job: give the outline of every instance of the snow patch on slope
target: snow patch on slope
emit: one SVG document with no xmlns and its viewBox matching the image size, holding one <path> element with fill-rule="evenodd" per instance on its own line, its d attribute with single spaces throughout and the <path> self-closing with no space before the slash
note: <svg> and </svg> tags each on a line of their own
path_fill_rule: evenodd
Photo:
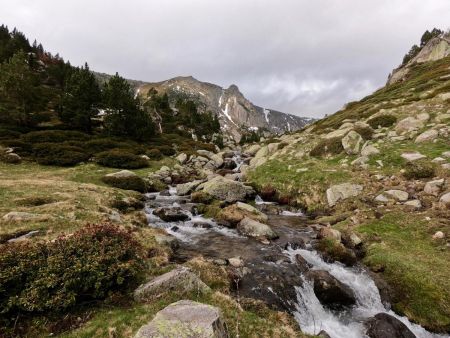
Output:
<svg viewBox="0 0 450 338">
<path fill-rule="evenodd" d="M 268 116 L 270 112 L 270 110 L 263 108 L 263 110 L 265 117 L 266 122 L 269 123 L 269 119 Z"/>
</svg>

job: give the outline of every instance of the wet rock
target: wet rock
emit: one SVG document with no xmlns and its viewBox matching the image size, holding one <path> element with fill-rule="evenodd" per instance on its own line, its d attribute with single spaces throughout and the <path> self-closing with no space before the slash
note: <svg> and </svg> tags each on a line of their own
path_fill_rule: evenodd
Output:
<svg viewBox="0 0 450 338">
<path fill-rule="evenodd" d="M 322 330 L 321 330 L 317 336 L 319 338 L 331 338 L 331 337 L 326 331 Z"/>
<path fill-rule="evenodd" d="M 217 222 L 222 225 L 229 227 L 236 227 L 238 223 L 246 217 L 247 217 L 259 222 L 266 222 L 268 219 L 267 215 L 261 212 L 257 209 L 250 205 L 241 202 L 237 202 L 237 203 L 222 209 L 216 217 Z"/>
<path fill-rule="evenodd" d="M 277 233 L 271 229 L 268 225 L 258 222 L 247 217 L 245 217 L 242 221 L 241 220 L 237 226 L 238 232 L 244 235 L 252 237 L 264 237 L 268 239 L 274 239 L 278 238 Z"/>
<path fill-rule="evenodd" d="M 209 181 L 204 183 L 198 187 L 204 189 L 202 190 L 217 199 L 231 203 L 239 201 L 244 201 L 247 196 L 251 196 L 255 194 L 253 188 L 246 186 L 242 183 L 230 180 L 220 176 L 218 176 Z"/>
<path fill-rule="evenodd" d="M 430 181 L 425 184 L 424 191 L 427 194 L 432 195 L 437 197 L 439 194 L 441 190 L 444 185 L 444 179 L 438 179 L 440 180 L 436 180 Z"/>
<path fill-rule="evenodd" d="M 192 291 L 207 292 L 211 289 L 188 268 L 183 266 L 180 266 L 171 271 L 157 277 L 146 283 L 139 286 L 134 292 L 134 299 L 137 301 L 144 301 L 152 299 L 168 292 L 184 293 Z"/>
<path fill-rule="evenodd" d="M 363 138 L 357 132 L 352 130 L 342 139 L 342 145 L 346 153 L 350 155 L 354 155 L 359 154 L 361 147 L 363 143 Z"/>
<path fill-rule="evenodd" d="M 371 338 L 415 338 L 416 336 L 409 330 L 407 326 L 400 321 L 394 317 L 388 314 L 384 313 L 379 313 L 366 321 L 365 325 L 367 329 L 366 334 Z"/>
<path fill-rule="evenodd" d="M 177 207 L 172 208 L 166 207 L 161 207 L 154 210 L 153 214 L 157 216 L 166 222 L 170 222 L 185 221 L 189 219 L 189 216 L 185 214 L 181 208 Z"/>
<path fill-rule="evenodd" d="M 348 198 L 357 196 L 361 193 L 363 189 L 362 185 L 353 184 L 349 183 L 344 183 L 337 185 L 331 186 L 326 192 L 327 199 L 329 206 L 335 206 L 338 201 L 347 199 Z"/>
<path fill-rule="evenodd" d="M 176 187 L 177 193 L 177 195 L 183 196 L 191 194 L 203 181 L 199 180 L 194 180 L 194 181 L 182 184 L 178 184 Z"/>
<path fill-rule="evenodd" d="M 313 281 L 314 292 L 322 304 L 334 308 L 344 306 L 348 306 L 352 305 L 356 303 L 356 299 L 354 294 L 352 290 L 346 285 L 342 283 L 325 270 L 312 270 L 307 273 L 306 276 L 309 279 Z"/>
<path fill-rule="evenodd" d="M 288 242 L 283 246 L 285 250 L 288 250 L 289 248 L 293 250 L 301 249 L 305 249 L 306 247 L 306 245 L 305 240 L 304 240 L 300 238 L 294 241 L 290 241 Z"/>
<path fill-rule="evenodd" d="M 304 257 L 299 254 L 295 256 L 295 258 L 296 264 L 299 270 L 303 273 L 307 272 L 312 267 L 305 259 Z"/>
<path fill-rule="evenodd" d="M 179 337 L 204 338 L 229 338 L 226 326 L 222 319 L 220 309 L 212 306 L 188 300 L 181 300 L 168 306 L 157 313 L 150 323 L 141 327 L 134 337 L 136 338 Z"/>
</svg>

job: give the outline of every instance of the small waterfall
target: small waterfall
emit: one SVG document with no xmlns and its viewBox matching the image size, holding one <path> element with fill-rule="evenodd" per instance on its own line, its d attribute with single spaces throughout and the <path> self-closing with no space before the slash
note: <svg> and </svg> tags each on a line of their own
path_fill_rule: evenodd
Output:
<svg viewBox="0 0 450 338">
<path fill-rule="evenodd" d="M 305 280 L 301 287 L 296 287 L 298 304 L 297 309 L 294 315 L 303 331 L 309 334 L 317 334 L 320 330 L 324 330 L 333 338 L 356 338 L 365 337 L 364 321 L 380 312 L 384 312 L 395 317 L 401 321 L 419 338 L 443 338 L 449 336 L 430 333 L 420 326 L 412 323 L 405 317 L 399 316 L 392 311 L 386 310 L 381 301 L 378 289 L 369 275 L 363 270 L 359 268 L 348 268 L 339 263 L 326 263 L 317 252 L 301 249 L 294 250 L 288 249 L 285 253 L 294 261 L 296 255 L 300 255 L 317 270 L 324 270 L 328 272 L 342 283 L 350 287 L 355 293 L 357 304 L 347 311 L 333 311 L 323 307 L 314 293 L 312 282 Z"/>
</svg>

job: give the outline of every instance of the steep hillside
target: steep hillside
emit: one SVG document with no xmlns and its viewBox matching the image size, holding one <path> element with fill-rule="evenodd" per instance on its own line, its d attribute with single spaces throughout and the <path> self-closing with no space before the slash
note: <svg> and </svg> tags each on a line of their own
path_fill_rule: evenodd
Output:
<svg viewBox="0 0 450 338">
<path fill-rule="evenodd" d="M 278 134 L 289 131 L 294 131 L 300 129 L 312 121 L 312 119 L 300 117 L 256 106 L 243 96 L 236 85 L 232 85 L 226 89 L 214 84 L 198 81 L 194 77 L 178 77 L 161 82 L 153 83 L 146 83 L 138 88 L 139 95 L 144 99 L 146 98 L 149 90 L 153 88 L 160 94 L 168 93 L 169 99 L 173 104 L 178 98 L 188 98 L 200 104 L 204 111 L 208 111 L 212 112 L 218 116 L 222 129 L 226 134 L 230 135 L 238 142 L 244 133 L 251 131 L 255 131 L 268 132 L 274 134 Z"/>
<path fill-rule="evenodd" d="M 383 88 L 357 102 L 348 103 L 345 108 L 300 132 L 280 137 L 278 141 L 261 147 L 246 169 L 247 179 L 257 187 L 262 196 L 301 207 L 315 217 L 315 222 L 329 225 L 342 233 L 342 243 L 348 245 L 345 234 L 357 233 L 364 242 L 365 263 L 390 284 L 393 309 L 432 330 L 450 332 L 450 271 L 449 267 L 450 207 L 450 56 L 441 52 L 444 42 L 433 39 L 421 50 L 431 56 L 425 59 L 419 54 L 416 60 L 409 63 L 400 81 L 392 81 Z M 325 252 L 337 254 L 333 242 L 326 242 L 322 248 Z"/>
</svg>

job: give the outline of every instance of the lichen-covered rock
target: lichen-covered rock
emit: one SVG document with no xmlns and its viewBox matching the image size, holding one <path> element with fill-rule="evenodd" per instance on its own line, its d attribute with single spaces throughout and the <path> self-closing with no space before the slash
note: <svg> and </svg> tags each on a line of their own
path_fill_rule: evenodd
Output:
<svg viewBox="0 0 450 338">
<path fill-rule="evenodd" d="M 198 150 L 197 153 L 207 158 L 213 162 L 215 168 L 218 168 L 222 166 L 224 162 L 223 158 L 219 155 L 206 150 Z"/>
<path fill-rule="evenodd" d="M 415 143 L 429 142 L 435 140 L 439 135 L 438 131 L 433 129 L 431 129 L 422 133 L 415 139 Z"/>
<path fill-rule="evenodd" d="M 246 186 L 240 182 L 230 180 L 220 176 L 218 176 L 209 181 L 205 182 L 197 188 L 201 188 L 205 192 L 217 199 L 231 203 L 239 201 L 244 201 L 247 196 L 251 196 L 255 193 L 253 188 Z"/>
<path fill-rule="evenodd" d="M 440 180 L 436 180 L 430 181 L 425 184 L 424 191 L 427 194 L 432 195 L 437 197 L 439 194 L 441 190 L 444 185 L 444 179 L 438 179 Z"/>
<path fill-rule="evenodd" d="M 237 202 L 237 203 L 222 209 L 216 217 L 217 222 L 222 225 L 230 227 L 236 227 L 238 223 L 246 217 L 250 218 L 259 222 L 266 222 L 268 219 L 267 215 L 261 212 L 257 209 L 250 205 L 241 202 Z"/>
<path fill-rule="evenodd" d="M 409 194 L 406 192 L 401 190 L 393 189 L 392 190 L 388 190 L 384 192 L 384 194 L 386 197 L 394 199 L 398 201 L 403 202 L 407 201 L 409 197 Z"/>
<path fill-rule="evenodd" d="M 347 199 L 348 198 L 357 196 L 361 193 L 363 189 L 362 185 L 347 183 L 331 186 L 326 192 L 327 199 L 329 206 L 335 206 L 338 201 Z"/>
<path fill-rule="evenodd" d="M 450 208 L 450 192 L 447 193 L 441 196 L 439 201 L 446 206 Z"/>
<path fill-rule="evenodd" d="M 364 140 L 363 139 L 360 134 L 359 134 L 355 131 L 351 130 L 342 140 L 342 145 L 346 153 L 350 155 L 354 155 L 359 154 L 362 145 Z"/>
<path fill-rule="evenodd" d="M 395 128 L 395 130 L 399 135 L 423 128 L 426 120 L 417 118 L 410 116 L 398 122 Z"/>
<path fill-rule="evenodd" d="M 425 158 L 426 158 L 426 156 L 417 152 L 410 152 L 406 153 L 402 153 L 401 156 L 401 157 L 408 161 L 412 162 L 413 161 L 419 160 Z"/>
<path fill-rule="evenodd" d="M 196 189 L 203 181 L 199 180 L 195 180 L 190 182 L 182 184 L 178 184 L 176 187 L 177 193 L 177 195 L 183 196 L 188 195 Z"/>
<path fill-rule="evenodd" d="M 221 312 L 218 308 L 208 305 L 188 300 L 181 300 L 168 306 L 157 313 L 150 323 L 141 327 L 134 338 L 160 338 L 179 337 L 202 338 L 229 338 L 227 329 L 221 317 Z"/>
<path fill-rule="evenodd" d="M 279 237 L 277 233 L 271 229 L 271 227 L 265 224 L 258 222 L 247 217 L 240 221 L 237 227 L 238 232 L 244 235 L 252 237 L 264 237 L 268 239 L 275 239 Z"/>
<path fill-rule="evenodd" d="M 175 292 L 181 294 L 192 291 L 207 292 L 211 290 L 199 277 L 188 268 L 183 266 L 180 266 L 171 271 L 157 277 L 146 283 L 139 286 L 134 292 L 134 299 L 137 301 L 143 301 L 157 297 L 168 292 Z"/>
</svg>

